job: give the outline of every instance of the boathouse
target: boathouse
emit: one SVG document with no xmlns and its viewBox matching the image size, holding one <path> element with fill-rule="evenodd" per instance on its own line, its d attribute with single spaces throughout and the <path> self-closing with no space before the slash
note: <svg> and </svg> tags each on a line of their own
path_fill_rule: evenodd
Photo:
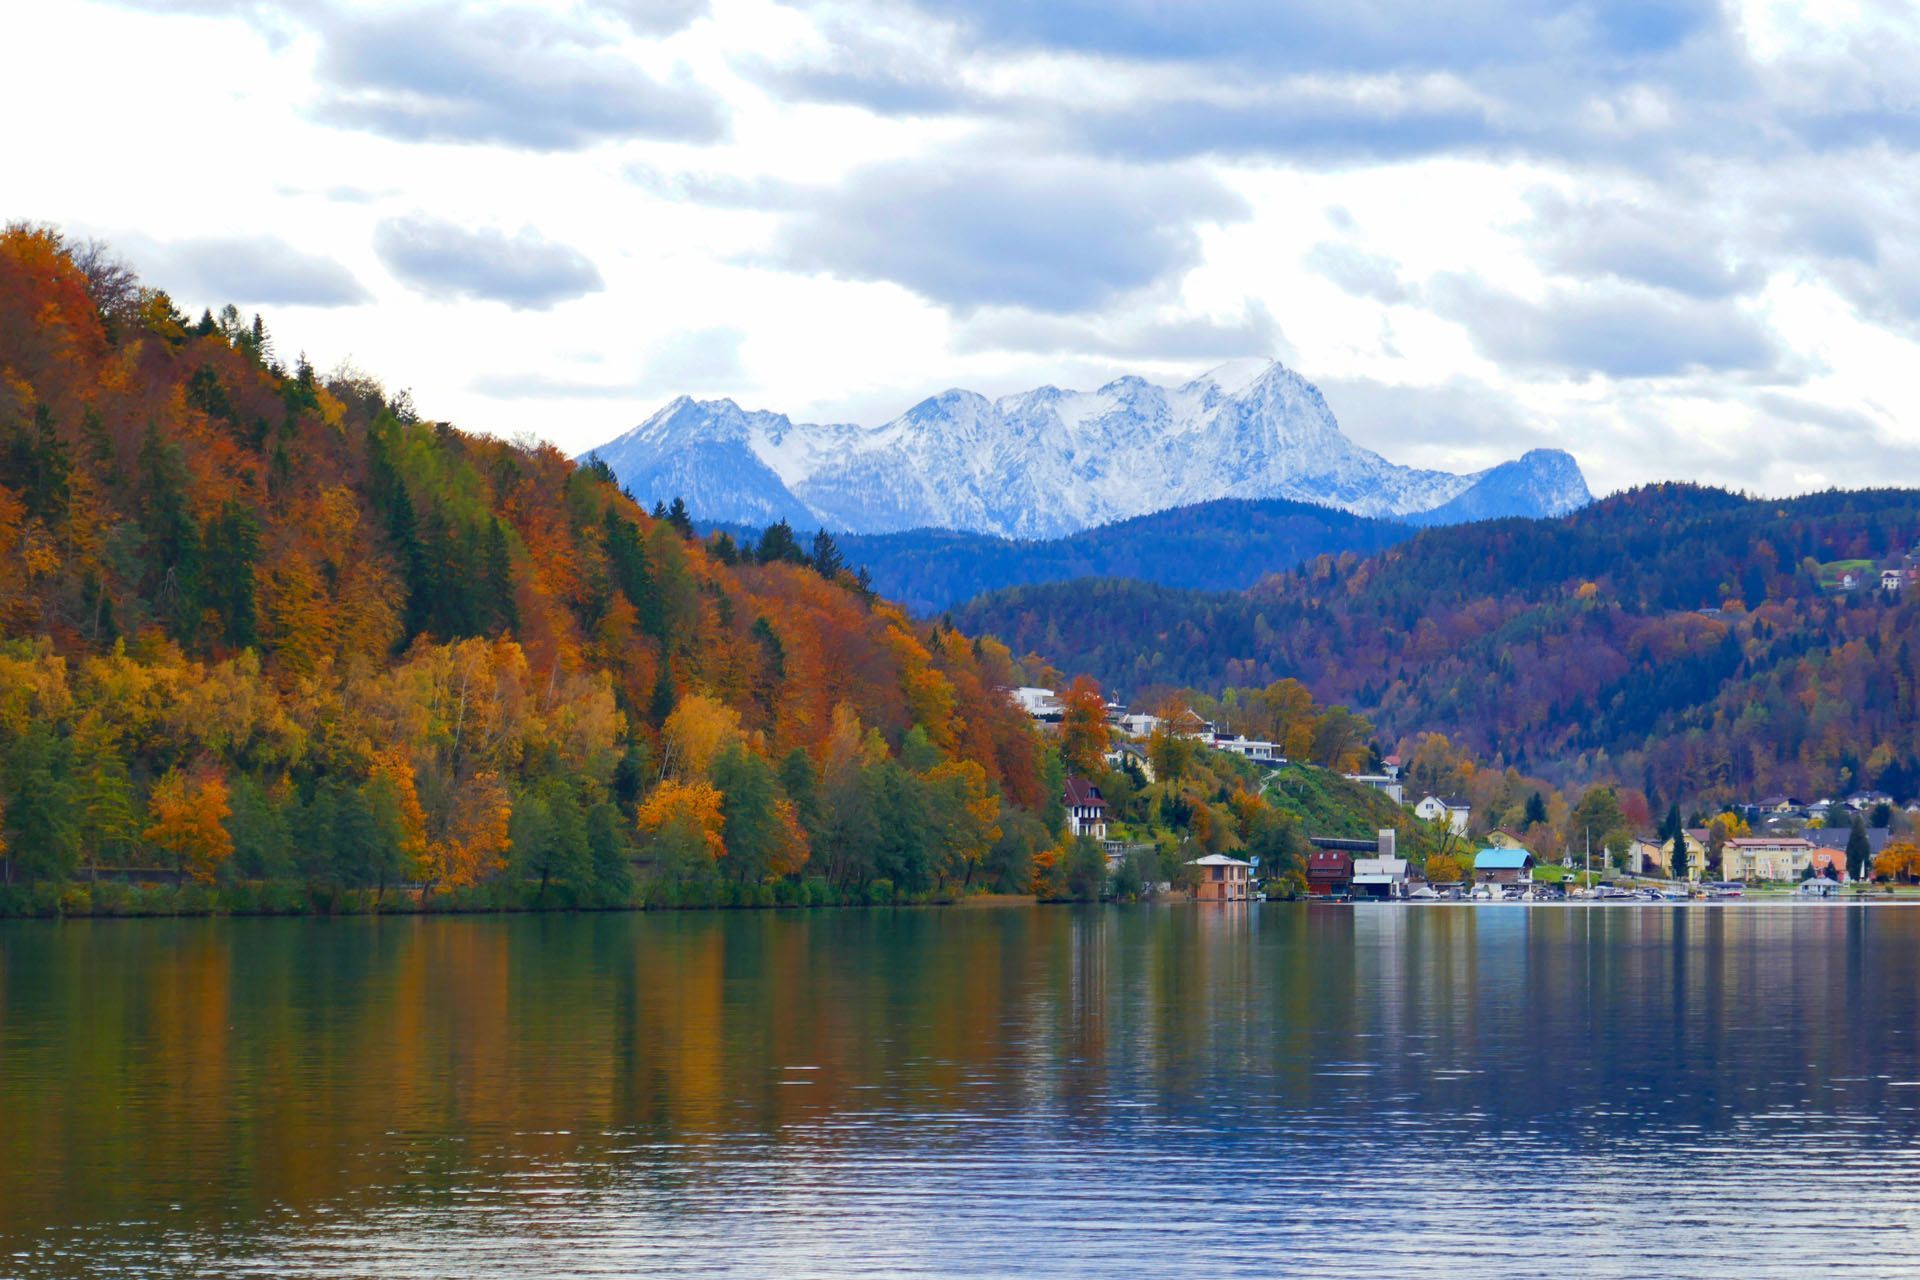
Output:
<svg viewBox="0 0 1920 1280">
<path fill-rule="evenodd" d="M 1531 884 L 1535 860 L 1531 852 L 1524 849 L 1515 850 L 1486 848 L 1475 854 L 1473 869 L 1474 883 L 1505 886 Z"/>
<path fill-rule="evenodd" d="M 1354 871 L 1354 859 L 1345 850 L 1316 848 L 1307 856 L 1307 879 L 1309 895 L 1319 897 L 1347 896 L 1351 893 Z"/>
<path fill-rule="evenodd" d="M 1198 869 L 1194 897 L 1196 901 L 1207 902 L 1247 901 L 1250 896 L 1250 863 L 1220 854 L 1213 854 L 1190 862 L 1186 865 Z"/>
<path fill-rule="evenodd" d="M 1380 857 L 1356 859 L 1353 864 L 1352 891 L 1355 898 L 1391 900 L 1408 896 L 1408 865 L 1405 859 L 1389 856 Z"/>
</svg>

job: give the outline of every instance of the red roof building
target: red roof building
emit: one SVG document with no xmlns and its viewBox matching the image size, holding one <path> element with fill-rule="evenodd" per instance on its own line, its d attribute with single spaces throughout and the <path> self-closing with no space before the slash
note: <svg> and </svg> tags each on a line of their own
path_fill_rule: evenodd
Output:
<svg viewBox="0 0 1920 1280">
<path fill-rule="evenodd" d="M 1339 850 L 1314 849 L 1307 857 L 1307 878 L 1309 894 L 1313 896 L 1342 896 L 1350 894 L 1353 876 L 1353 861 L 1351 855 Z"/>
</svg>

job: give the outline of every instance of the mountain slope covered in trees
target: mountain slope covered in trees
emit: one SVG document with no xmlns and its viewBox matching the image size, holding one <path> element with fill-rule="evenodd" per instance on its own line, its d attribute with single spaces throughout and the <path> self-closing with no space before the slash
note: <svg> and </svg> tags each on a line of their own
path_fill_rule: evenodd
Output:
<svg viewBox="0 0 1920 1280">
<path fill-rule="evenodd" d="M 1370 554 L 1414 534 L 1414 528 L 1393 520 L 1365 517 L 1308 503 L 1276 499 L 1213 501 L 1114 522 L 1054 540 L 1019 540 L 962 531 L 927 529 L 892 534 L 838 535 L 836 544 L 849 567 L 868 570 L 874 590 L 926 616 L 987 592 L 1016 585 L 1094 577 L 1124 577 L 1209 590 L 1242 589 L 1268 574 L 1293 568 L 1317 556 L 1348 551 Z M 747 538 L 758 531 L 734 525 L 728 531 Z"/>
<path fill-rule="evenodd" d="M 1204 593 L 1122 580 L 1025 587 L 987 595 L 954 612 L 958 625 L 991 632 L 1140 699 L 1168 686 L 1214 689 L 1298 676 L 1325 702 L 1349 704 L 1394 737 L 1439 730 L 1485 758 L 1572 779 L 1658 780 L 1661 791 L 1706 800 L 1747 798 L 1769 789 L 1829 794 L 1873 785 L 1905 797 L 1920 790 L 1920 671 L 1914 641 L 1920 592 L 1834 591 L 1834 561 L 1880 562 L 1908 551 L 1920 536 L 1920 491 L 1869 490 L 1761 500 L 1694 485 L 1666 484 L 1623 493 L 1559 520 L 1508 519 L 1425 531 L 1374 556 L 1326 556 L 1239 593 Z"/>
<path fill-rule="evenodd" d="M 264 326 L 232 312 L 192 320 L 95 246 L 70 246 L 52 231 L 14 225 L 0 237 L 0 883 L 44 893 L 73 880 L 95 881 L 96 906 L 128 871 L 166 870 L 211 894 L 281 894 L 255 904 L 300 910 L 331 894 L 372 899 L 400 887 L 502 903 L 633 901 L 636 859 L 656 899 L 746 902 L 923 894 L 999 885 L 1025 889 L 1057 783 L 1037 735 L 995 688 L 1019 680 L 1004 648 L 915 623 L 844 573 L 744 560 L 636 507 L 603 470 L 423 420 L 368 378 L 281 364 Z"/>
</svg>

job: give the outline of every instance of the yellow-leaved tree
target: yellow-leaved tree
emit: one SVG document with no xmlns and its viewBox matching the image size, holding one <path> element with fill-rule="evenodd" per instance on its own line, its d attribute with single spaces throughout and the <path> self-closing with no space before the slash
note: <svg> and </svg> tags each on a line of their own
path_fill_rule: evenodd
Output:
<svg viewBox="0 0 1920 1280">
<path fill-rule="evenodd" d="M 741 722 L 738 712 L 706 694 L 691 693 L 681 699 L 663 725 L 664 750 L 662 772 L 669 779 L 698 780 L 707 776 L 714 760 L 741 736 Z"/>
</svg>

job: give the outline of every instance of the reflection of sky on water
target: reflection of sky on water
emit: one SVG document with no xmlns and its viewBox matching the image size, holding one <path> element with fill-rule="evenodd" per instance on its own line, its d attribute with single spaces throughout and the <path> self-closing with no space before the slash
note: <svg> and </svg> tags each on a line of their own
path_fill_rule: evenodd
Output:
<svg viewBox="0 0 1920 1280">
<path fill-rule="evenodd" d="M 199 934 L 121 925 L 109 1019 L 48 996 L 107 971 L 54 934 L 0 934 L 0 1099 L 11 1116 L 33 1088 L 54 1113 L 0 1138 L 0 1244 L 23 1243 L 21 1274 L 397 1275 L 1223 1275 L 1913 1275 L 1917 1266 L 1920 911 L 1754 906 L 1733 908 L 1295 907 L 714 915 L 538 921 L 219 925 Z M 91 1134 L 83 1121 L 118 1093 L 144 1123 Z M 198 1037 L 168 1034 L 154 1019 L 204 1016 Z"/>
</svg>

